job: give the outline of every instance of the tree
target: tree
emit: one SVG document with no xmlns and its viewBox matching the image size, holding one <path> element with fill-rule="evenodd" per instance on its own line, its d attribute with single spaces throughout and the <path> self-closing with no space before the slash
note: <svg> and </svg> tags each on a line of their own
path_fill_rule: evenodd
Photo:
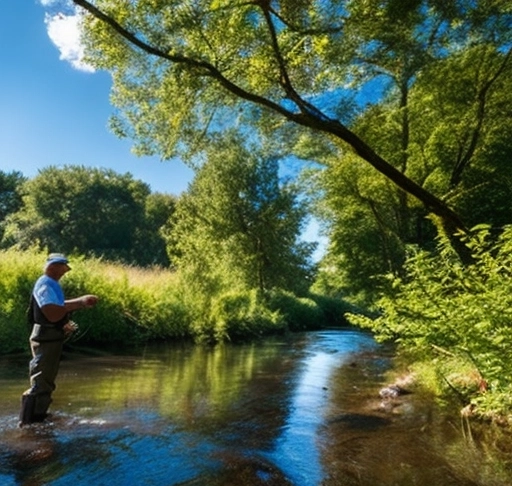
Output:
<svg viewBox="0 0 512 486">
<path fill-rule="evenodd" d="M 181 271 L 191 273 L 194 281 L 213 294 L 221 288 L 226 289 L 234 288 L 268 290 L 276 287 L 301 293 L 306 292 L 310 284 L 311 265 L 309 261 L 314 245 L 299 241 L 304 222 L 305 212 L 293 187 L 280 183 L 278 159 L 259 154 L 254 146 L 245 148 L 239 136 L 230 133 L 221 141 L 213 141 L 205 156 L 205 162 L 199 169 L 187 192 L 180 197 L 170 225 L 169 251 L 171 259 Z"/>
<path fill-rule="evenodd" d="M 393 97 L 371 107 L 354 122 L 354 127 L 373 145 L 378 145 L 388 160 L 393 160 L 424 187 L 450 201 L 457 212 L 472 226 L 482 223 L 493 225 L 495 234 L 506 224 L 512 223 L 512 181 L 509 174 L 509 163 L 512 153 L 510 95 L 512 88 L 512 66 L 506 58 L 486 46 L 477 46 L 429 64 L 422 71 L 414 85 L 407 92 L 407 104 L 396 103 Z M 435 234 L 428 223 L 427 212 L 414 199 L 405 197 L 383 178 L 377 176 L 351 154 L 324 150 L 321 156 L 326 169 L 319 171 L 315 194 L 322 216 L 328 223 L 331 244 L 328 268 L 332 269 L 334 262 L 339 276 L 344 275 L 342 288 L 358 291 L 376 289 L 376 275 L 384 273 L 400 275 L 407 245 L 415 245 L 425 249 L 434 249 Z M 303 149 L 316 150 L 316 140 L 302 141 Z M 408 114 L 405 121 L 404 108 Z"/>
<path fill-rule="evenodd" d="M 79 166 L 66 166 L 63 168 L 49 167 L 40 171 L 38 175 L 23 185 L 23 207 L 9 218 L 3 242 L 4 246 L 16 246 L 23 249 L 35 246 L 53 251 L 72 253 L 89 254 L 127 261 L 136 261 L 136 255 L 132 254 L 138 228 L 143 227 L 145 202 L 150 192 L 149 188 L 145 183 L 134 180 L 130 174 L 121 175 L 107 169 L 92 169 Z"/>
<path fill-rule="evenodd" d="M 329 242 L 326 254 L 319 266 L 321 286 L 316 288 L 323 293 L 339 295 L 367 305 L 373 301 L 376 294 L 381 293 L 383 280 L 379 277 L 384 274 L 399 274 L 405 258 L 406 238 L 400 233 L 401 201 L 394 187 L 384 177 L 376 175 L 369 167 L 360 163 L 349 156 L 345 156 L 340 163 L 336 162 L 319 172 L 311 185 L 312 197 L 317 198 L 315 202 L 317 216 L 324 224 Z"/>
<path fill-rule="evenodd" d="M 16 212 L 22 206 L 22 199 L 19 190 L 20 187 L 27 179 L 19 172 L 14 171 L 10 173 L 6 173 L 0 170 L 0 242 L 3 236 L 3 235 L 6 218 L 11 214 Z"/>
<path fill-rule="evenodd" d="M 166 242 L 163 233 L 162 233 L 168 221 L 174 213 L 177 199 L 175 196 L 161 193 L 150 193 L 145 201 L 144 214 L 144 223 L 137 231 L 133 252 L 135 259 L 139 265 L 157 265 L 168 267 L 171 263 L 167 257 Z"/>
<path fill-rule="evenodd" d="M 73 0 L 92 15 L 86 25 L 86 37 L 89 47 L 89 60 L 98 67 L 112 71 L 114 82 L 113 101 L 121 110 L 113 125 L 118 134 L 133 136 L 140 151 L 171 157 L 177 148 L 197 147 L 200 130 L 218 131 L 233 115 L 274 134 L 284 120 L 286 126 L 305 127 L 346 144 L 360 157 L 397 185 L 402 191 L 419 199 L 426 208 L 439 216 L 449 235 L 465 227 L 458 215 L 438 196 L 427 190 L 406 174 L 404 169 L 385 159 L 360 136 L 347 126 L 325 103 L 325 95 L 342 99 L 342 87 L 350 83 L 357 85 L 357 91 L 374 87 L 382 69 L 366 70 L 368 60 L 383 57 L 389 72 L 395 75 L 405 97 L 419 70 L 433 58 L 442 58 L 464 46 L 485 41 L 509 60 L 511 31 L 509 27 L 512 13 L 508 1 L 465 0 L 455 3 L 438 0 L 382 1 L 378 0 L 310 2 L 257 0 L 252 2 L 143 0 L 135 2 L 97 0 L 94 5 L 86 0 Z M 377 25 L 372 19 L 384 19 L 373 36 L 372 29 Z M 345 111 L 348 105 L 335 103 L 338 111 Z"/>
<path fill-rule="evenodd" d="M 473 46 L 437 63 L 423 72 L 411 94 L 411 111 L 415 116 L 411 131 L 413 169 L 424 186 L 443 195 L 471 226 L 483 223 L 499 228 L 512 222 L 512 181 L 510 177 L 510 162 L 512 155 L 512 111 L 510 107 L 512 87 L 512 75 L 511 50 L 505 56 L 487 44 Z"/>
</svg>

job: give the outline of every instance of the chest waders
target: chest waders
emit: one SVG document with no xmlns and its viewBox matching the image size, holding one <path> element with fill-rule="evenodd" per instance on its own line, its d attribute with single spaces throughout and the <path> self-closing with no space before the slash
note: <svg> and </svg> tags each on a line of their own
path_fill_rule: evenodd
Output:
<svg viewBox="0 0 512 486">
<path fill-rule="evenodd" d="M 48 416 L 48 409 L 52 401 L 51 396 L 56 387 L 55 383 L 60 363 L 65 336 L 63 326 L 70 319 L 67 315 L 56 323 L 49 322 L 44 316 L 36 302 L 32 296 L 29 309 L 29 320 L 33 323 L 32 332 L 30 336 L 30 343 L 32 358 L 29 365 L 30 383 L 31 387 L 22 394 L 21 407 L 19 418 L 19 426 L 42 421 Z"/>
</svg>

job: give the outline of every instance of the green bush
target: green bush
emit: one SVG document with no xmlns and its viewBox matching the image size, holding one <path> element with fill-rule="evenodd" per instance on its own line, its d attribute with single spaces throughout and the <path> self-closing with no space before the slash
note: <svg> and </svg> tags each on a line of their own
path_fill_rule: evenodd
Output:
<svg viewBox="0 0 512 486">
<path fill-rule="evenodd" d="M 283 317 L 289 330 L 294 331 L 312 330 L 323 327 L 324 323 L 324 316 L 322 311 L 315 301 L 311 299 L 303 297 L 298 297 L 293 293 L 279 289 L 274 289 L 267 293 L 267 305 L 273 311 L 279 312 Z"/>
<path fill-rule="evenodd" d="M 349 324 L 346 318 L 346 314 L 350 312 L 356 312 L 356 307 L 339 298 L 316 294 L 311 294 L 310 297 L 317 305 L 320 309 L 322 313 L 322 322 L 323 326 L 332 326 L 336 327 L 341 326 L 346 326 Z"/>
<path fill-rule="evenodd" d="M 260 297 L 257 289 L 247 291 L 234 291 L 223 294 L 213 299 L 206 326 L 202 327 L 202 335 L 195 337 L 201 340 L 212 340 L 216 342 L 228 340 L 237 340 L 258 337 L 268 334 L 274 334 L 285 330 L 285 322 L 279 313 L 269 310 Z"/>
<path fill-rule="evenodd" d="M 392 280 L 394 292 L 382 298 L 379 304 L 383 312 L 377 319 L 371 319 L 354 315 L 349 316 L 352 323 L 371 328 L 380 340 L 392 340 L 417 361 L 427 361 L 437 369 L 444 385 L 450 389 L 460 389 L 470 403 L 477 406 L 481 414 L 512 416 L 512 276 L 512 227 L 506 227 L 496 242 L 492 240 L 486 227 L 475 228 L 473 237 L 467 239 L 466 244 L 471 249 L 474 261 L 469 265 L 463 265 L 447 243 L 441 242 L 438 253 L 416 252 L 410 256 L 406 264 L 407 278 Z M 454 365 L 466 370 L 465 374 L 475 377 L 473 385 L 461 384 L 460 373 L 453 373 Z"/>
</svg>

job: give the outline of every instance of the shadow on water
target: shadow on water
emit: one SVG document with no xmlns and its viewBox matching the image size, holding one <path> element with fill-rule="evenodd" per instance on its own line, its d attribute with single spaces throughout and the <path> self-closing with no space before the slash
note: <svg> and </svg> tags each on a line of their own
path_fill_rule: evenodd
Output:
<svg viewBox="0 0 512 486">
<path fill-rule="evenodd" d="M 0 362 L 0 434 L 0 486 L 94 486 L 170 485 L 207 486 L 310 486 L 325 485 L 399 486 L 504 485 L 511 481 L 483 483 L 475 470 L 471 474 L 453 458 L 469 448 L 461 432 L 460 423 L 443 414 L 431 400 L 414 393 L 384 404 L 378 394 L 391 360 L 367 334 L 346 329 L 293 335 L 245 345 L 225 345 L 212 348 L 188 345 L 149 346 L 144 351 L 127 355 L 89 356 L 68 352 L 63 360 L 52 407 L 54 414 L 49 422 L 17 429 L 17 416 L 20 394 L 26 387 L 27 357 L 4 357 Z M 506 467 L 498 479 L 507 478 Z"/>
</svg>

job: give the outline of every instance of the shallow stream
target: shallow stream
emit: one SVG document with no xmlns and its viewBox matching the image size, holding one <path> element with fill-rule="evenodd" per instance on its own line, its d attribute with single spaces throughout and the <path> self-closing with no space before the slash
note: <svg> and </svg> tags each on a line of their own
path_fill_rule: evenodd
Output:
<svg viewBox="0 0 512 486">
<path fill-rule="evenodd" d="M 478 451 L 472 450 L 460 418 L 447 416 L 431 400 L 414 393 L 383 400 L 378 393 L 385 386 L 391 357 L 368 334 L 350 330 L 329 330 L 268 339 L 259 343 L 206 347 L 182 344 L 154 345 L 126 355 L 65 352 L 51 409 L 52 417 L 47 423 L 17 428 L 19 397 L 27 385 L 28 356 L 15 356 L 0 358 L 0 486 L 170 486 L 174 485 L 221 486 L 291 485 L 298 486 L 414 486 L 467 486 L 480 484 L 494 473 L 487 471 L 485 477 L 476 469 Z M 497 485 L 512 483 L 499 482 L 511 472 L 506 468 L 496 473 Z"/>
</svg>

